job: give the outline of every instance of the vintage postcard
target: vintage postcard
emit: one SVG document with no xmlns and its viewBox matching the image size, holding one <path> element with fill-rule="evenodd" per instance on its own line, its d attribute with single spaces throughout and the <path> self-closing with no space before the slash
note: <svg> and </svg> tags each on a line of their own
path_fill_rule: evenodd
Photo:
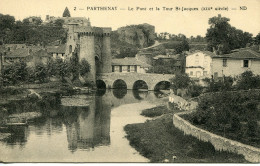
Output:
<svg viewBox="0 0 260 166">
<path fill-rule="evenodd" d="M 7 163 L 209 163 L 260 163 L 260 0 L 254 0 L 95 0 L 0 0 L 0 163 Z"/>
</svg>

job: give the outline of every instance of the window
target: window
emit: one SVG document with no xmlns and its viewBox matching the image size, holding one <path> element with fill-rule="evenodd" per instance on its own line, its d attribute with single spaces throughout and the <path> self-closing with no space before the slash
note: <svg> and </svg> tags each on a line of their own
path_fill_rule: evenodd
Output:
<svg viewBox="0 0 260 166">
<path fill-rule="evenodd" d="M 114 70 L 115 72 L 119 72 L 120 71 L 120 67 L 118 66 L 114 66 Z"/>
<path fill-rule="evenodd" d="M 207 75 L 207 71 L 203 71 L 203 76 L 206 76 Z"/>
<path fill-rule="evenodd" d="M 130 72 L 130 64 L 127 69 L 127 72 Z"/>
<path fill-rule="evenodd" d="M 227 67 L 227 59 L 223 59 L 223 67 Z"/>
<path fill-rule="evenodd" d="M 243 60 L 243 67 L 249 67 L 249 60 Z"/>
<path fill-rule="evenodd" d="M 190 75 L 192 76 L 193 75 L 193 71 L 190 71 Z"/>
<path fill-rule="evenodd" d="M 196 77 L 200 77 L 201 76 L 201 72 L 200 71 L 196 71 Z"/>
<path fill-rule="evenodd" d="M 114 67 L 116 66 L 112 66 L 112 72 L 114 72 Z"/>
<path fill-rule="evenodd" d="M 135 72 L 135 66 L 130 66 L 130 72 Z"/>
<path fill-rule="evenodd" d="M 125 72 L 129 71 L 128 70 L 128 66 L 122 66 L 122 70 Z"/>
</svg>

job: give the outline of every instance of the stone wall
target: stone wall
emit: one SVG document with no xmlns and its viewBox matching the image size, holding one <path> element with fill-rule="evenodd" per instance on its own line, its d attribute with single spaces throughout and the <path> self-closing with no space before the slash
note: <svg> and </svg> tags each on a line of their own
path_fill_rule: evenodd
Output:
<svg viewBox="0 0 260 166">
<path fill-rule="evenodd" d="M 179 96 L 173 94 L 173 92 L 172 92 L 169 97 L 169 102 L 174 103 L 178 106 L 179 109 L 187 111 L 191 110 L 195 110 L 198 104 L 197 102 L 193 101 L 188 101 Z"/>
<path fill-rule="evenodd" d="M 192 112 L 190 111 L 186 111 L 188 112 L 184 112 L 178 113 L 173 115 L 173 125 L 182 131 L 187 135 L 191 135 L 205 142 L 209 142 L 213 145 L 216 150 L 223 151 L 227 151 L 243 155 L 247 161 L 251 162 L 260 162 L 260 149 L 255 147 L 244 144 L 241 143 L 236 141 L 225 138 L 209 132 L 205 130 L 199 128 L 193 125 L 187 121 L 181 118 L 180 115 L 188 114 Z"/>
</svg>

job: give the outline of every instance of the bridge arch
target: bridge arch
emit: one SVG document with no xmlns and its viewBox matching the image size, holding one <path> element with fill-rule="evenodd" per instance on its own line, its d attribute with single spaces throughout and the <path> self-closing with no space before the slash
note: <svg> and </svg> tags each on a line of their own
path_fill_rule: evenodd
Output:
<svg viewBox="0 0 260 166">
<path fill-rule="evenodd" d="M 148 84 L 143 80 L 138 80 L 134 82 L 132 89 L 136 90 L 141 89 L 147 89 L 148 91 Z"/>
<path fill-rule="evenodd" d="M 161 90 L 169 90 L 170 88 L 171 83 L 168 81 L 162 81 L 158 82 L 154 87 L 155 92 L 156 91 Z"/>
<path fill-rule="evenodd" d="M 98 89 L 106 89 L 106 83 L 102 80 L 96 80 L 96 85 Z"/>
<path fill-rule="evenodd" d="M 127 89 L 127 85 L 125 81 L 121 79 L 118 79 L 114 81 L 112 87 L 114 89 Z"/>
</svg>

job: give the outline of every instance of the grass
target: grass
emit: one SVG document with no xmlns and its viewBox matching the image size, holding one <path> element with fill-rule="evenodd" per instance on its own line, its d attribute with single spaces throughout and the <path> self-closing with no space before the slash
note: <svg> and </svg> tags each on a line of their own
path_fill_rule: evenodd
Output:
<svg viewBox="0 0 260 166">
<path fill-rule="evenodd" d="M 158 118 L 151 120 L 144 122 L 146 123 L 132 124 L 126 125 L 124 129 L 127 134 L 126 138 L 130 141 L 130 145 L 134 147 L 142 155 L 148 158 L 152 162 L 165 162 L 190 163 L 242 163 L 247 162 L 242 155 L 239 155 L 227 152 L 223 152 L 215 151 L 212 144 L 200 141 L 194 137 L 185 135 L 184 136 L 183 132 L 173 126 L 172 116 L 171 112 Z M 176 159 L 172 158 L 176 155 Z"/>
<path fill-rule="evenodd" d="M 141 113 L 141 115 L 142 115 L 146 117 L 152 117 L 161 116 L 162 114 L 169 113 L 169 112 L 168 108 L 164 105 L 162 105 L 160 106 L 148 109 L 143 110 Z"/>
<path fill-rule="evenodd" d="M 147 117 L 155 117 L 163 115 L 163 114 L 174 113 L 180 112 L 181 110 L 176 109 L 176 106 L 172 103 L 168 103 L 168 105 L 162 105 L 155 107 L 143 110 L 142 109 L 141 115 Z"/>
</svg>

